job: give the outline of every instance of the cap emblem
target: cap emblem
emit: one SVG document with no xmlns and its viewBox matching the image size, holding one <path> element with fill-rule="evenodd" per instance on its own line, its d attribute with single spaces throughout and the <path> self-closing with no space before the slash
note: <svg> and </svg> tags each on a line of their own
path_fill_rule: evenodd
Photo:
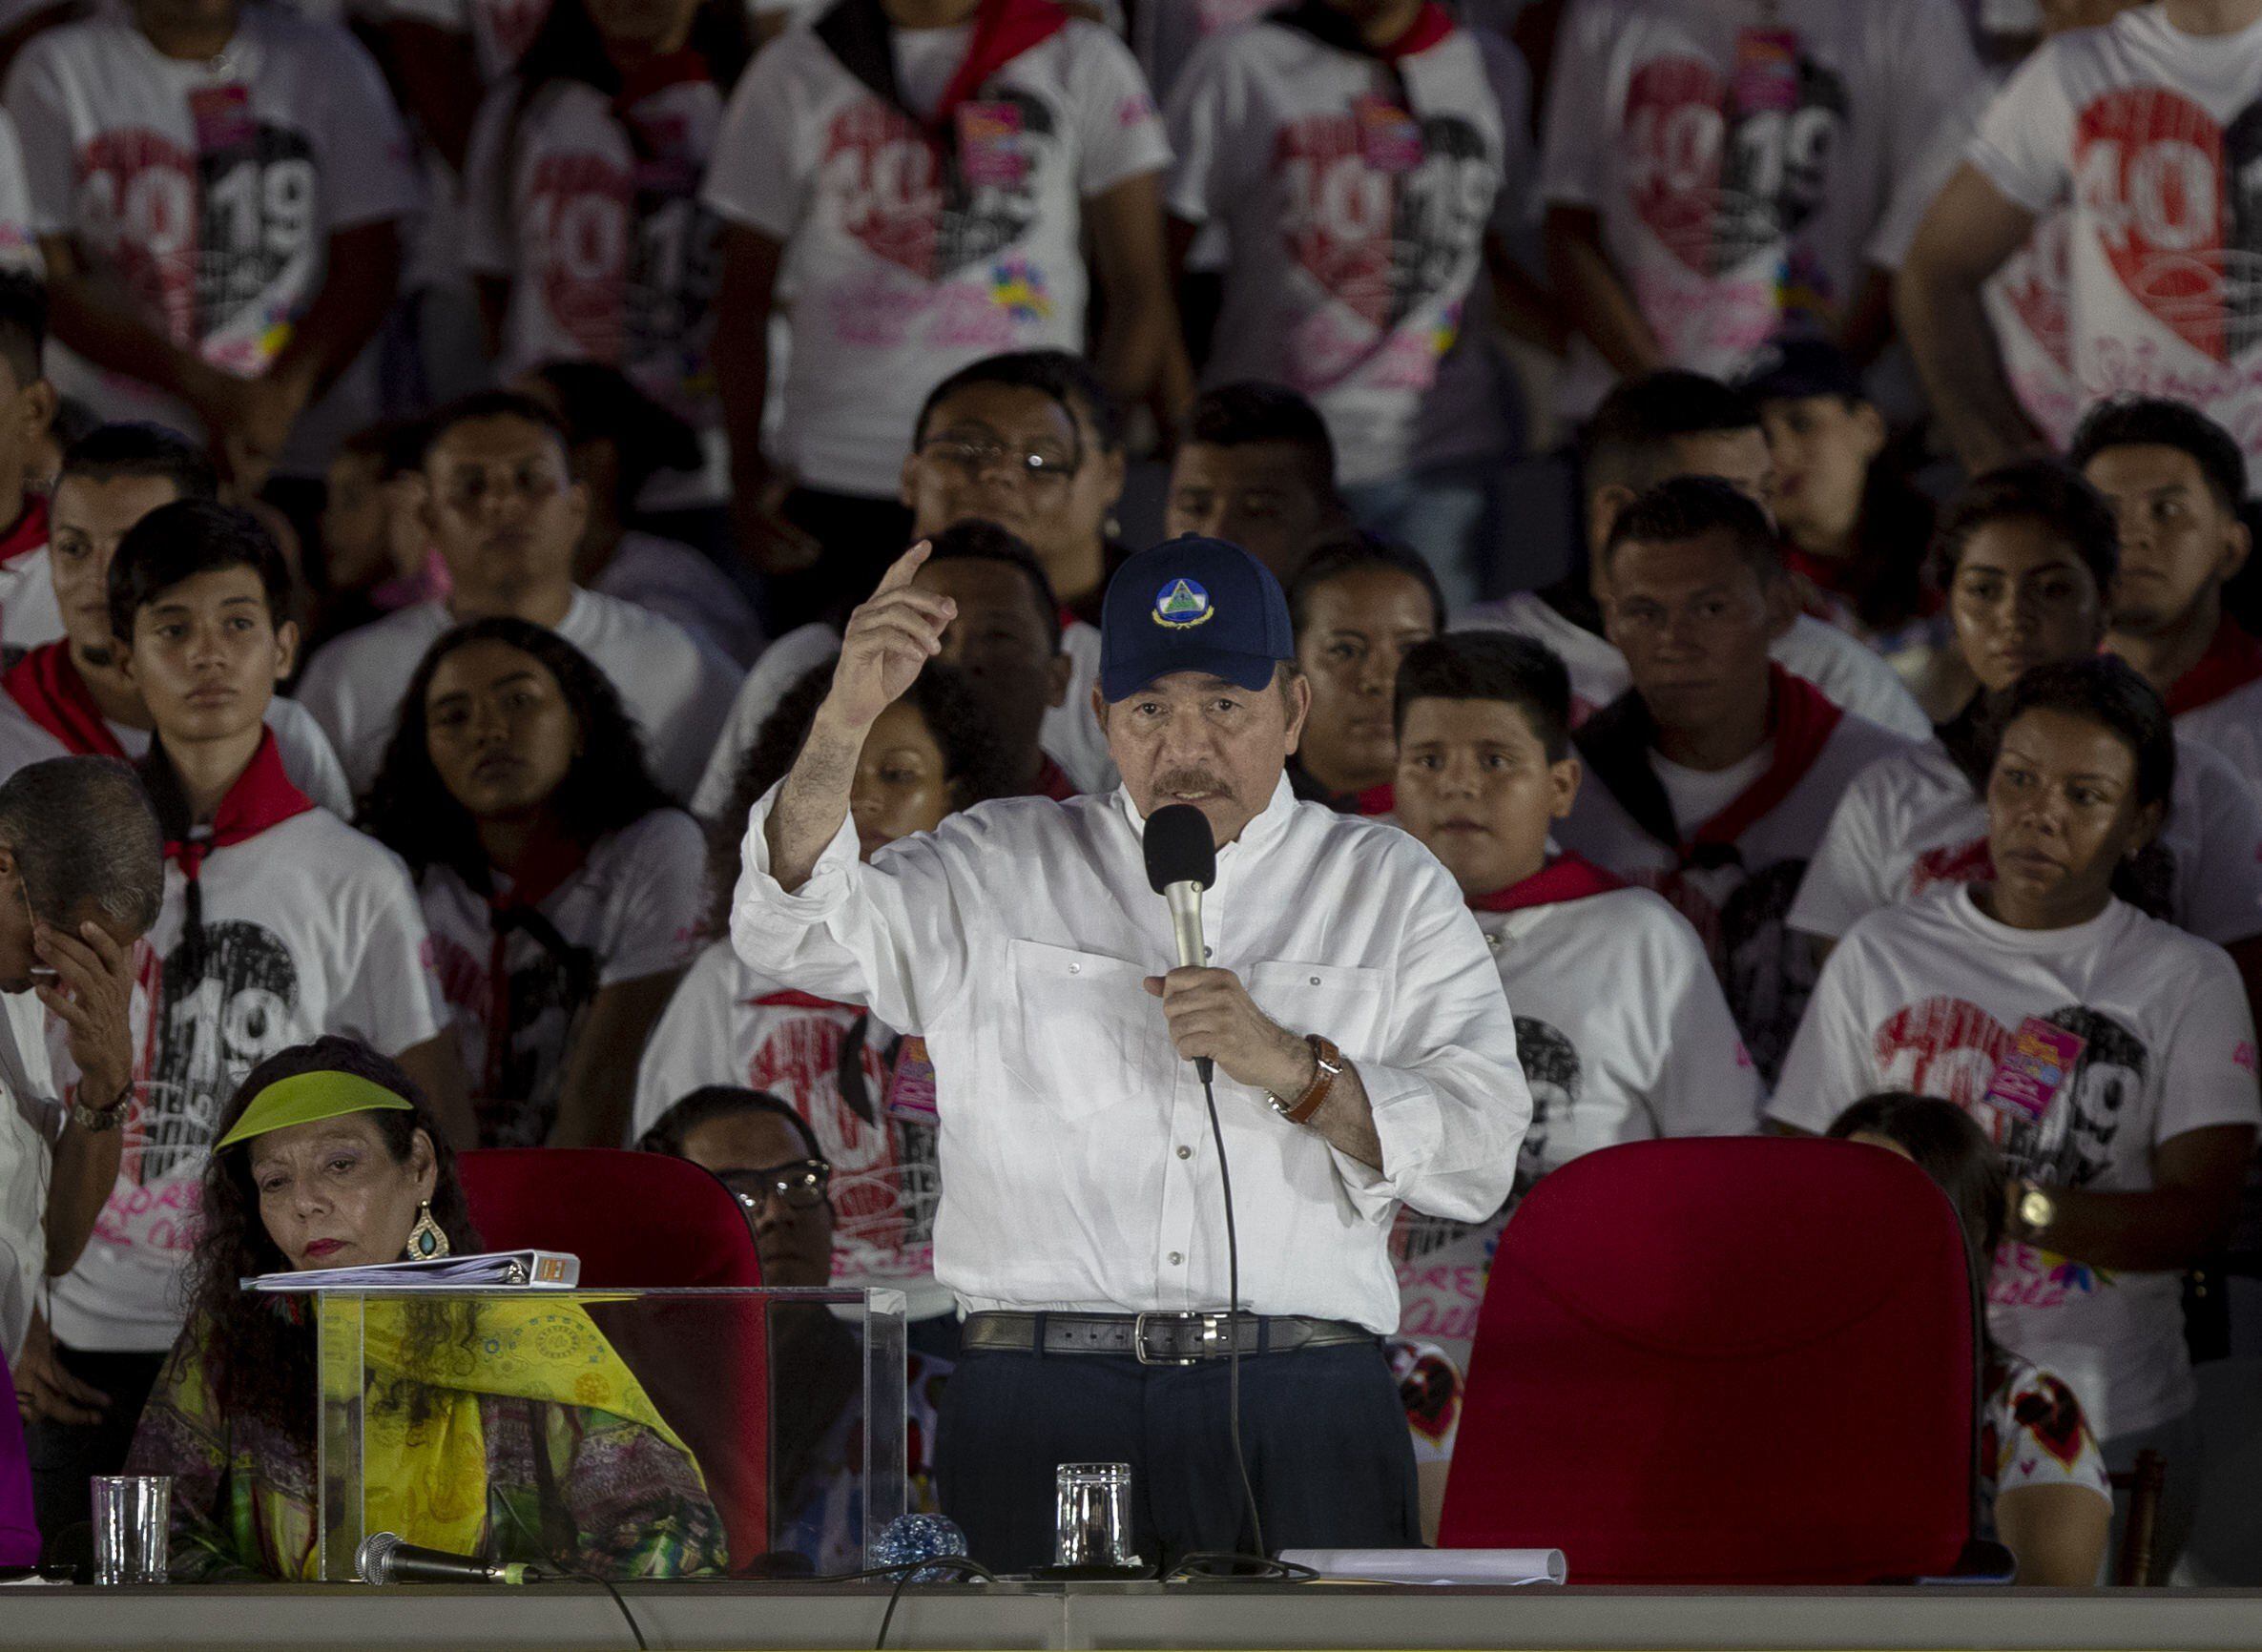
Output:
<svg viewBox="0 0 2262 1652">
<path fill-rule="evenodd" d="M 1153 606 L 1153 617 L 1156 625 L 1174 630 L 1185 630 L 1202 625 L 1214 617 L 1215 611 L 1205 589 L 1192 580 L 1179 578 L 1173 581 L 1158 593 Z"/>
</svg>

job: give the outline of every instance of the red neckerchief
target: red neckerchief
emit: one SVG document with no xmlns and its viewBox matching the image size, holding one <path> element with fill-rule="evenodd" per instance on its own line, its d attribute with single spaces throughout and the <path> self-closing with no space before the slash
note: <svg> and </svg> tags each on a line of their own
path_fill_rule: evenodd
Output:
<svg viewBox="0 0 2262 1652">
<path fill-rule="evenodd" d="M 1718 814 L 1686 837 L 1683 858 L 1695 847 L 1706 844 L 1733 845 L 1754 823 L 1775 809 L 1813 766 L 1842 718 L 1843 711 L 1812 684 L 1771 662 L 1771 733 L 1774 752 L 1769 768 Z"/>
<path fill-rule="evenodd" d="M 1350 795 L 1346 812 L 1368 817 L 1378 817 L 1391 814 L 1395 809 L 1395 783 L 1385 782 Z"/>
<path fill-rule="evenodd" d="M 504 912 L 537 907 L 583 867 L 588 856 L 588 845 L 560 832 L 536 839 L 508 893 L 489 893 L 490 944 L 485 1085 L 481 1093 L 491 1097 L 501 1094 L 504 1063 L 510 1033 L 509 978 L 507 954 L 512 929 L 493 920 Z"/>
<path fill-rule="evenodd" d="M 799 1008 L 818 1010 L 839 1010 L 853 1014 L 864 1014 L 862 1006 L 834 1001 L 799 991 L 781 990 L 757 997 L 748 1002 L 757 1006 Z"/>
<path fill-rule="evenodd" d="M 70 754 L 129 760 L 70 654 L 68 642 L 58 641 L 33 649 L 0 677 L 0 687 L 31 720 L 61 743 Z"/>
<path fill-rule="evenodd" d="M 986 81 L 1006 65 L 1066 28 L 1069 13 L 1054 0 L 982 0 L 966 54 L 947 84 L 928 122 L 931 127 L 951 131 L 958 107 L 975 98 Z"/>
<path fill-rule="evenodd" d="M 2262 643 L 2225 613 L 2203 657 L 2174 682 L 2164 697 L 2167 709 L 2172 717 L 2204 707 L 2262 677 Z"/>
<path fill-rule="evenodd" d="M 48 500 L 42 495 L 27 493 L 23 508 L 15 522 L 0 539 L 0 567 L 46 546 L 49 537 Z"/>
<path fill-rule="evenodd" d="M 1442 41 L 1454 30 L 1452 15 L 1436 0 L 1427 0 L 1411 24 L 1398 38 L 1377 51 L 1376 54 L 1392 63 L 1425 51 Z"/>
<path fill-rule="evenodd" d="M 1034 786 L 1025 795 L 1045 797 L 1064 802 L 1079 795 L 1080 790 L 1066 773 L 1049 755 L 1041 754 L 1042 764 Z"/>
<path fill-rule="evenodd" d="M 1546 864 L 1542 870 L 1505 888 L 1487 895 L 1468 898 L 1467 904 L 1471 910 L 1492 913 L 1505 913 L 1581 899 L 1627 887 L 1625 881 L 1575 854 L 1566 853 Z"/>
<path fill-rule="evenodd" d="M 316 807 L 294 784 L 283 768 L 273 731 L 264 728 L 253 757 L 220 801 L 209 835 L 166 842 L 163 851 L 192 881 L 199 878 L 202 861 L 212 853 L 242 842 Z"/>
</svg>

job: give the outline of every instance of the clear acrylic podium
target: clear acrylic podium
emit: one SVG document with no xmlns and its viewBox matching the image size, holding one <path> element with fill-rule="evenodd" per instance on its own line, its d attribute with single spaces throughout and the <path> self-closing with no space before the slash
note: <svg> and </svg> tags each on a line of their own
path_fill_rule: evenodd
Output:
<svg viewBox="0 0 2262 1652">
<path fill-rule="evenodd" d="M 356 1553 L 366 1535 L 391 1529 L 410 1543 L 616 1580 L 721 1574 L 789 1577 L 863 1567 L 879 1532 L 906 1507 L 905 1295 L 895 1290 L 453 1288 L 317 1292 L 319 1533 L 323 1581 L 354 1580 Z"/>
</svg>

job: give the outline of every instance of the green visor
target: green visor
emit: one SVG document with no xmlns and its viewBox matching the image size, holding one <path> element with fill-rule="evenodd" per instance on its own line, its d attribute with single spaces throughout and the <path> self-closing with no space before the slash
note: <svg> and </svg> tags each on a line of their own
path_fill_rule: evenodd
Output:
<svg viewBox="0 0 2262 1652">
<path fill-rule="evenodd" d="M 266 1087 L 249 1104 L 234 1125 L 216 1146 L 215 1152 L 275 1130 L 369 1110 L 415 1110 L 409 1101 L 364 1078 L 338 1070 L 317 1070 L 290 1076 Z"/>
</svg>

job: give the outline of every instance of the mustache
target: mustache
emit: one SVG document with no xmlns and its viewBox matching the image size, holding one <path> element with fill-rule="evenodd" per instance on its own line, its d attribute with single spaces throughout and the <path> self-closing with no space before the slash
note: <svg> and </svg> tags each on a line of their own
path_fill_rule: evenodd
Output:
<svg viewBox="0 0 2262 1652">
<path fill-rule="evenodd" d="M 1167 770 L 1156 777 L 1154 788 L 1157 793 L 1190 792 L 1208 792 L 1230 795 L 1232 788 L 1225 779 L 1209 772 L 1193 768 Z"/>
</svg>

